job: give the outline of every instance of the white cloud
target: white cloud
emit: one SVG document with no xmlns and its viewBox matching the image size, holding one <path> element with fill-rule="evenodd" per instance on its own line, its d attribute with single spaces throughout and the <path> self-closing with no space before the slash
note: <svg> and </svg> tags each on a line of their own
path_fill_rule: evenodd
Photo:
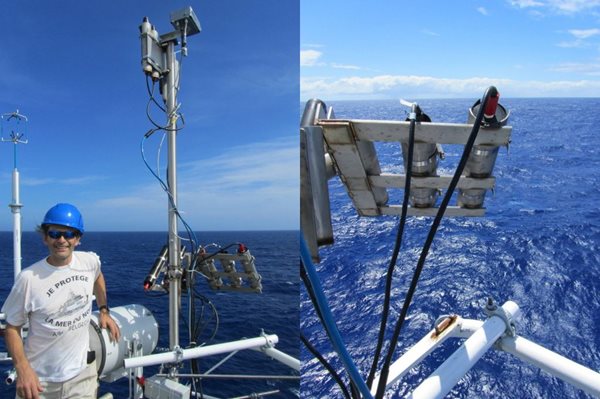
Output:
<svg viewBox="0 0 600 399">
<path fill-rule="evenodd" d="M 561 12 L 568 13 L 576 13 L 581 12 L 585 10 L 592 9 L 600 6 L 600 1 L 596 0 L 549 0 L 550 7 Z"/>
<path fill-rule="evenodd" d="M 31 186 L 54 185 L 84 185 L 97 182 L 99 181 L 106 180 L 106 177 L 102 176 L 84 176 L 80 177 L 62 178 L 57 178 L 53 177 L 47 178 L 25 177 L 21 182 L 24 186 Z"/>
<path fill-rule="evenodd" d="M 489 14 L 489 13 L 485 7 L 478 7 L 477 10 L 479 13 L 485 16 L 488 16 Z"/>
<path fill-rule="evenodd" d="M 274 229 L 296 229 L 299 225 L 299 146 L 297 136 L 287 136 L 281 139 L 232 147 L 215 157 L 180 164 L 178 172 L 178 198 L 179 208 L 188 223 L 197 230 Z M 157 224 L 166 221 L 167 198 L 157 182 L 148 185 L 132 188 L 121 196 L 99 199 L 93 205 L 95 214 L 105 214 L 110 210 L 113 217 L 121 217 L 131 225 L 133 230 L 150 229 Z M 156 215 L 155 220 L 148 220 L 148 214 Z"/>
<path fill-rule="evenodd" d="M 211 190 L 218 192 L 235 192 L 246 193 L 247 189 L 254 190 L 258 187 L 293 187 L 297 189 L 299 172 L 298 159 L 299 150 L 297 137 L 288 138 L 274 141 L 250 144 L 231 148 L 223 154 L 209 159 L 200 160 L 180 165 L 180 172 L 183 176 L 180 181 L 195 184 L 201 182 L 204 191 L 207 184 L 212 186 Z"/>
<path fill-rule="evenodd" d="M 429 36 L 439 36 L 439 34 L 435 32 L 428 29 L 421 29 L 421 33 L 422 33 Z"/>
<path fill-rule="evenodd" d="M 519 8 L 533 8 L 542 9 L 564 14 L 573 14 L 600 7 L 600 0 L 545 0 L 541 1 L 535 0 L 507 0 L 510 4 Z"/>
<path fill-rule="evenodd" d="M 301 45 L 301 47 L 308 48 L 321 48 L 326 47 L 322 44 L 314 43 L 305 43 Z"/>
<path fill-rule="evenodd" d="M 578 39 L 586 39 L 593 36 L 600 35 L 600 29 L 595 28 L 593 29 L 572 29 L 567 31 Z"/>
<path fill-rule="evenodd" d="M 355 70 L 359 70 L 363 68 L 355 65 L 348 64 L 332 63 L 319 62 L 323 54 L 321 51 L 314 50 L 301 50 L 300 57 L 300 65 L 305 67 L 322 66 L 327 66 L 331 68 L 338 69 Z"/>
<path fill-rule="evenodd" d="M 308 66 L 308 67 L 317 65 L 318 60 L 322 56 L 322 52 L 315 50 L 301 50 L 300 55 L 300 65 L 303 66 Z"/>
<path fill-rule="evenodd" d="M 562 41 L 557 44 L 558 47 L 569 48 L 573 48 L 584 47 L 590 45 L 585 40 L 595 36 L 600 35 L 600 29 L 593 28 L 591 29 L 573 29 L 566 31 L 574 37 L 574 40 L 570 41 Z"/>
<path fill-rule="evenodd" d="M 572 63 L 563 63 L 556 66 L 551 69 L 551 70 L 559 72 L 574 73 L 579 73 L 591 76 L 600 76 L 600 62 L 580 63 Z"/>
<path fill-rule="evenodd" d="M 358 70 L 362 69 L 361 68 L 361 67 L 353 65 L 348 65 L 332 63 L 331 66 L 332 68 L 339 69 Z"/>
<path fill-rule="evenodd" d="M 585 42 L 581 40 L 576 40 L 572 41 L 562 41 L 556 44 L 558 47 L 565 48 L 574 48 L 583 47 L 585 44 Z"/>
<path fill-rule="evenodd" d="M 510 0 L 511 5 L 521 8 L 537 7 L 544 6 L 545 4 L 541 2 L 533 0 Z"/>
<path fill-rule="evenodd" d="M 442 78 L 427 76 L 403 75 L 381 75 L 369 77 L 350 77 L 338 79 L 308 78 L 301 79 L 301 98 L 308 98 L 315 97 L 325 99 L 364 99 L 406 97 L 415 98 L 448 98 L 480 96 L 487 86 L 496 85 L 505 96 L 535 97 L 548 96 L 581 96 L 585 97 L 598 96 L 600 92 L 600 81 L 590 80 L 544 82 L 540 81 L 521 81 L 501 78 L 477 77 L 464 79 Z"/>
</svg>

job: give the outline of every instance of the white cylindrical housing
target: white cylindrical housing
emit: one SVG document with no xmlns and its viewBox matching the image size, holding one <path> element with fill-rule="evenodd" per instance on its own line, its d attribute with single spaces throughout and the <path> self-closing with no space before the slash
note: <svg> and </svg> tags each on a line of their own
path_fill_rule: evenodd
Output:
<svg viewBox="0 0 600 399">
<path fill-rule="evenodd" d="M 17 276 L 21 271 L 21 262 L 22 258 L 21 253 L 21 218 L 20 209 L 22 206 L 19 200 L 19 171 L 14 167 L 12 181 L 12 189 L 13 201 L 10 205 L 13 216 L 13 277 L 15 280 Z"/>
<path fill-rule="evenodd" d="M 301 361 L 283 352 L 271 347 L 262 350 L 266 355 L 280 362 L 297 371 L 301 371 Z"/>
<path fill-rule="evenodd" d="M 500 348 L 505 351 L 510 353 L 529 363 L 536 365 L 545 371 L 583 390 L 589 394 L 596 397 L 600 397 L 600 373 L 596 372 L 522 337 L 505 337 L 500 340 Z"/>
<path fill-rule="evenodd" d="M 483 323 L 483 325 L 466 340 L 461 347 L 454 352 L 450 357 L 427 378 L 411 393 L 410 398 L 443 398 L 507 329 L 506 323 L 501 317 L 493 315 Z M 519 308 L 517 304 L 511 301 L 507 301 L 502 307 L 511 320 L 519 314 Z"/>
<path fill-rule="evenodd" d="M 18 204 L 20 203 L 19 192 L 19 174 L 18 170 L 14 167 L 13 174 L 13 179 L 12 181 L 13 185 L 12 189 L 13 199 L 13 204 Z"/>
<path fill-rule="evenodd" d="M 121 339 L 117 342 L 111 341 L 107 329 L 101 329 L 99 326 L 98 312 L 93 312 L 89 328 L 90 334 L 90 350 L 96 351 L 96 360 L 98 375 L 102 377 L 122 367 L 123 361 L 130 351 L 130 346 L 134 341 L 136 345 L 141 345 L 142 354 L 150 354 L 155 348 L 158 341 L 158 324 L 150 311 L 142 305 L 134 304 L 119 307 L 111 308 L 111 316 L 119 326 L 121 333 Z"/>
<path fill-rule="evenodd" d="M 15 279 L 21 271 L 22 266 L 21 243 L 21 215 L 18 210 L 13 213 L 13 269 L 13 275 Z"/>
<path fill-rule="evenodd" d="M 278 342 L 278 335 L 268 335 L 265 336 L 206 346 L 155 354 L 151 355 L 125 359 L 123 364 L 125 368 L 143 367 L 166 363 L 173 363 L 191 359 L 241 350 L 258 348 L 265 345 L 272 346 Z"/>
</svg>

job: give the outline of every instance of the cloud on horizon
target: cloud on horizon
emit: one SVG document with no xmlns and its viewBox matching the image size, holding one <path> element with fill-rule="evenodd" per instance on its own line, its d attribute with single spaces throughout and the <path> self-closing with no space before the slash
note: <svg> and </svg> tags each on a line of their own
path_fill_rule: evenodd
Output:
<svg viewBox="0 0 600 399">
<path fill-rule="evenodd" d="M 562 96 L 587 97 L 595 97 L 600 96 L 600 81 L 590 80 L 568 81 L 570 80 L 548 82 L 531 80 L 527 81 L 500 78 L 476 77 L 464 79 L 446 78 L 412 75 L 381 75 L 369 77 L 348 77 L 337 79 L 315 78 L 301 78 L 301 98 L 306 99 L 316 97 L 326 99 L 368 99 L 406 97 L 415 98 L 450 98 L 478 96 L 490 85 L 496 85 L 505 96 L 516 97 L 558 97 Z"/>
</svg>

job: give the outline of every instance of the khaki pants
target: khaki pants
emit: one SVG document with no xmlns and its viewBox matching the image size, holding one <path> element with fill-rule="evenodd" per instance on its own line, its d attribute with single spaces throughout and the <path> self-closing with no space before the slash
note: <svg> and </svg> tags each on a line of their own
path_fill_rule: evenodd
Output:
<svg viewBox="0 0 600 399">
<path fill-rule="evenodd" d="M 40 399 L 97 399 L 97 393 L 98 384 L 97 380 L 96 363 L 97 362 L 93 361 L 77 376 L 65 382 L 41 382 L 44 391 L 39 394 Z M 17 399 L 21 398 L 17 394 Z"/>
</svg>

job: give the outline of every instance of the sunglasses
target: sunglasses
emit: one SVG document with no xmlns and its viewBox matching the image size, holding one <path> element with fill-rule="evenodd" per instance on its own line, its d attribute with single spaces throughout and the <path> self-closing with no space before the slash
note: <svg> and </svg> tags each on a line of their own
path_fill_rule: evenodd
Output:
<svg viewBox="0 0 600 399">
<path fill-rule="evenodd" d="M 53 239 L 60 239 L 58 238 L 63 237 L 66 239 L 72 239 L 79 236 L 79 233 L 75 231 L 62 231 L 48 230 L 47 233 L 48 236 Z"/>
</svg>

